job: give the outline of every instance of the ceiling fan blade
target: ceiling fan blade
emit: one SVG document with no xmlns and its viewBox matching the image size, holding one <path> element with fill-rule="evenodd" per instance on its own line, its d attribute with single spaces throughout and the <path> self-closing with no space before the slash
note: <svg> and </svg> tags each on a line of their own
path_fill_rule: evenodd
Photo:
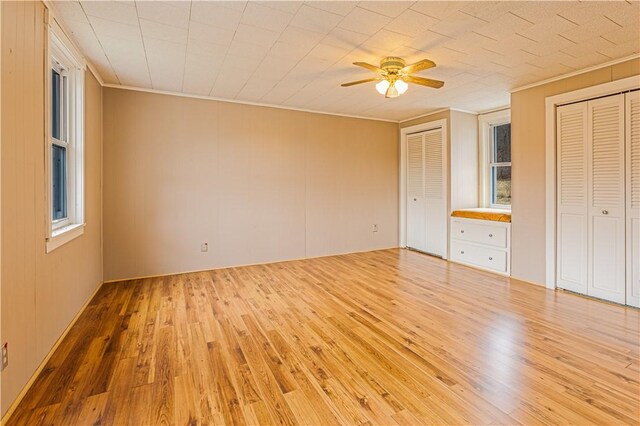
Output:
<svg viewBox="0 0 640 426">
<path fill-rule="evenodd" d="M 408 83 L 412 83 L 421 85 L 434 88 L 439 88 L 443 87 L 444 83 L 443 81 L 429 79 L 420 77 L 412 76 L 403 76 L 401 79 Z"/>
<path fill-rule="evenodd" d="M 395 98 L 399 96 L 398 90 L 397 89 L 394 84 L 390 84 L 385 94 L 385 98 Z"/>
<path fill-rule="evenodd" d="M 436 66 L 435 62 L 425 59 L 409 65 L 403 68 L 398 72 L 405 74 L 410 74 L 434 67 Z"/>
<path fill-rule="evenodd" d="M 378 67 L 367 63 L 361 62 L 354 62 L 353 65 L 359 66 L 370 70 L 376 72 L 382 73 L 385 71 L 384 70 Z"/>
<path fill-rule="evenodd" d="M 342 87 L 347 87 L 359 84 L 371 82 L 380 80 L 380 78 L 370 78 L 368 79 L 360 80 L 341 84 Z"/>
</svg>

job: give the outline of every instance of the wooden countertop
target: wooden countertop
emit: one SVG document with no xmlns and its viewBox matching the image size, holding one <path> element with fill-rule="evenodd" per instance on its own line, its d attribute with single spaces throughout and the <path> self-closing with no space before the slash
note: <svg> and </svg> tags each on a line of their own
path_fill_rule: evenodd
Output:
<svg viewBox="0 0 640 426">
<path fill-rule="evenodd" d="M 451 215 L 453 217 L 459 217 L 464 218 L 484 220 L 511 223 L 511 212 L 499 209 L 481 208 L 472 208 L 470 209 L 466 209 L 454 210 Z"/>
</svg>

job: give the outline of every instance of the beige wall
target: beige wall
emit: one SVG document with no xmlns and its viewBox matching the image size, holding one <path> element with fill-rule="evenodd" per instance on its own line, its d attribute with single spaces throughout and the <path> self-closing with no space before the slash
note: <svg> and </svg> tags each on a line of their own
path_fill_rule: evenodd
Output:
<svg viewBox="0 0 640 426">
<path fill-rule="evenodd" d="M 45 42 L 44 7 L 41 2 L 2 2 L 2 97 L 1 196 L 2 258 L 1 267 L 2 295 L 1 342 L 9 341 L 9 366 L 2 373 L 1 412 L 5 412 L 61 334 L 102 281 L 101 238 L 102 88 L 90 73 L 86 74 L 85 144 L 86 190 L 86 227 L 84 235 L 45 255 L 45 244 L 44 107 L 43 59 Z"/>
<path fill-rule="evenodd" d="M 393 247 L 398 246 L 398 147 L 397 124 L 382 122 L 116 89 L 105 89 L 104 116 L 105 132 L 104 173 L 104 196 L 105 280 L 127 278 Z M 203 254 L 199 248 L 204 241 L 209 242 L 209 251 Z M 379 232 L 372 233 L 372 224 L 378 224 Z"/>
<path fill-rule="evenodd" d="M 543 285 L 545 277 L 545 98 L 554 95 L 616 80 L 640 74 L 640 59 L 630 61 L 529 89 L 513 93 L 511 100 L 513 181 L 512 220 L 512 276 Z"/>
<path fill-rule="evenodd" d="M 451 143 L 450 162 L 451 179 L 450 186 L 450 210 L 475 207 L 479 206 L 478 191 L 478 169 L 479 165 L 478 146 L 478 115 L 452 110 L 450 110 L 450 139 Z"/>
</svg>

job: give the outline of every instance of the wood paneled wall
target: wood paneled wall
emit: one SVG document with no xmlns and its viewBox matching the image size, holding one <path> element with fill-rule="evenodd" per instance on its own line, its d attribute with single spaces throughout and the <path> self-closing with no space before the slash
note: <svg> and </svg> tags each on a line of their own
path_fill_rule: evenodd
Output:
<svg viewBox="0 0 640 426">
<path fill-rule="evenodd" d="M 397 124 L 391 123 L 116 89 L 105 89 L 104 117 L 105 129 L 105 181 L 104 190 L 105 280 L 128 278 L 386 248 L 398 246 L 398 145 Z M 202 242 L 209 242 L 209 251 L 204 253 L 200 250 Z M 372 232 L 372 224 L 378 224 L 378 232 Z"/>
<path fill-rule="evenodd" d="M 102 281 L 102 262 L 101 219 L 102 203 L 101 186 L 102 164 L 102 88 L 90 72 L 86 74 L 85 139 L 85 201 L 86 228 L 84 235 L 48 254 L 45 253 L 45 204 L 44 77 L 44 57 L 46 36 L 45 19 L 46 9 L 42 2 L 2 2 L 2 97 L 1 194 L 2 260 L 1 269 L 2 295 L 1 342 L 9 341 L 9 367 L 2 372 L 1 412 L 4 414 L 58 338 Z"/>
</svg>

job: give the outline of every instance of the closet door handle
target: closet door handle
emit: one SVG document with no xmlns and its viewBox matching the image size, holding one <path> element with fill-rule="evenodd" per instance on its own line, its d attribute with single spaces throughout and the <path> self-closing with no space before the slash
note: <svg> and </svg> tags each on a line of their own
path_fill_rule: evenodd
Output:
<svg viewBox="0 0 640 426">
<path fill-rule="evenodd" d="M 491 257 L 489 257 L 490 262 L 492 260 L 494 259 Z"/>
<path fill-rule="evenodd" d="M 463 234 L 463 233 L 466 231 L 462 230 L 459 232 Z"/>
<path fill-rule="evenodd" d="M 489 237 L 493 237 L 493 234 L 489 234 Z"/>
<path fill-rule="evenodd" d="M 608 215 L 609 211 L 608 213 L 608 210 L 602 210 L 602 214 L 604 215 Z"/>
<path fill-rule="evenodd" d="M 413 201 L 417 201 L 417 198 L 414 198 Z"/>
</svg>

